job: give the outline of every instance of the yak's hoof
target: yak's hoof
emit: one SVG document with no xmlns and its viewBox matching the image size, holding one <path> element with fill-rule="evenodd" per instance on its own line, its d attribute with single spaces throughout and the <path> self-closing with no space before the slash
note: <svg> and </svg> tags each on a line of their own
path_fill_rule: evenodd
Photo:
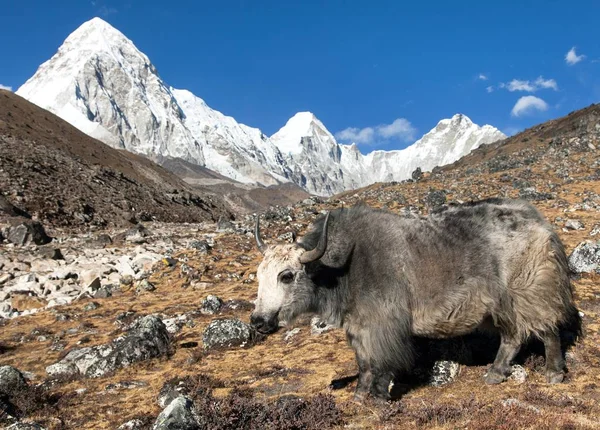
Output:
<svg viewBox="0 0 600 430">
<path fill-rule="evenodd" d="M 360 391 L 362 392 L 355 392 L 353 397 L 353 401 L 360 404 L 364 404 L 365 401 L 368 394 L 369 393 L 364 392 Z"/>
<path fill-rule="evenodd" d="M 547 371 L 546 374 L 546 381 L 550 384 L 555 384 L 563 382 L 565 376 L 563 371 Z"/>
<path fill-rule="evenodd" d="M 506 376 L 493 369 L 489 369 L 487 373 L 484 375 L 484 379 L 485 383 L 489 385 L 493 385 L 501 383 L 505 381 L 506 380 Z"/>
</svg>

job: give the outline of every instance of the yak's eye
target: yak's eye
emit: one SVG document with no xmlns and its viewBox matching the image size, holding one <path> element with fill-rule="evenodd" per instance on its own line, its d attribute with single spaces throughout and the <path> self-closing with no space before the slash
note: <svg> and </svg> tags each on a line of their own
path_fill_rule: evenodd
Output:
<svg viewBox="0 0 600 430">
<path fill-rule="evenodd" d="M 286 271 L 280 274 L 280 279 L 282 283 L 288 284 L 292 282 L 294 278 L 294 274 L 290 271 Z"/>
</svg>

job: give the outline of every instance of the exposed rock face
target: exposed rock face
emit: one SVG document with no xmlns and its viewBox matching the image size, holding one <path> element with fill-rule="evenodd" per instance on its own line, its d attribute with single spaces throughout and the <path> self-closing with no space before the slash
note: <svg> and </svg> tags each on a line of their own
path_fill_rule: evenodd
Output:
<svg viewBox="0 0 600 430">
<path fill-rule="evenodd" d="M 203 335 L 203 341 L 205 349 L 220 348 L 226 348 L 240 346 L 246 346 L 255 339 L 256 335 L 255 330 L 251 326 L 236 319 L 218 319 L 212 321 L 206 328 Z"/>
<path fill-rule="evenodd" d="M 170 338 L 164 323 L 158 318 L 150 315 L 142 318 L 135 322 L 125 335 L 108 344 L 85 348 L 72 350 L 59 362 L 47 367 L 46 372 L 52 376 L 73 376 L 80 375 L 88 377 L 100 377 L 119 368 L 128 366 L 136 362 L 169 354 Z"/>
</svg>

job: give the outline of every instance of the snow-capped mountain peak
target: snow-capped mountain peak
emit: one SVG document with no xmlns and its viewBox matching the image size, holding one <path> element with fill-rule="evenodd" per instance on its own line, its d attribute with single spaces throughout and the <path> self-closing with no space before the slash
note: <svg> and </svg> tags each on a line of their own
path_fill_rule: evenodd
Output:
<svg viewBox="0 0 600 430">
<path fill-rule="evenodd" d="M 379 181 L 406 179 L 417 166 L 427 171 L 435 166 L 452 162 L 479 146 L 506 137 L 492 126 L 479 127 L 462 113 L 443 120 L 414 144 L 400 151 L 374 151 L 364 156 L 356 145 L 341 145 L 312 112 L 298 112 L 276 133 L 269 138 L 258 129 L 247 126 L 209 107 L 206 102 L 189 91 L 172 88 L 161 79 L 155 66 L 125 35 L 100 18 L 92 18 L 69 35 L 54 56 L 40 66 L 34 75 L 16 93 L 53 112 L 84 132 L 112 146 L 143 154 L 155 159 L 175 157 L 206 167 L 237 181 L 270 185 L 291 180 L 309 192 L 320 195 L 328 195 Z"/>
</svg>

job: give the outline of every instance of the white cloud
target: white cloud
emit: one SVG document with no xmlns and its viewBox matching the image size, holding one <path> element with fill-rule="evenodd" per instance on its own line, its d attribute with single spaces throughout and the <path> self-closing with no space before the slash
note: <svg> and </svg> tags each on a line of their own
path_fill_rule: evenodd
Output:
<svg viewBox="0 0 600 430">
<path fill-rule="evenodd" d="M 517 117 L 529 114 L 535 111 L 545 111 L 548 109 L 548 105 L 545 101 L 540 98 L 530 95 L 521 97 L 516 103 L 512 109 L 511 115 Z"/>
<path fill-rule="evenodd" d="M 10 86 L 8 86 L 0 84 L 0 89 L 5 90 L 12 91 L 12 87 Z"/>
<path fill-rule="evenodd" d="M 509 92 L 520 91 L 534 92 L 537 89 L 532 85 L 531 85 L 529 81 L 524 81 L 516 79 L 513 79 L 512 81 L 505 85 Z"/>
<path fill-rule="evenodd" d="M 340 140 L 345 141 L 354 142 L 358 144 L 371 144 L 375 136 L 375 132 L 373 128 L 368 127 L 361 129 L 353 127 L 349 127 L 335 134 L 335 137 Z"/>
<path fill-rule="evenodd" d="M 494 86 L 488 86 L 487 88 L 486 86 L 486 90 L 488 93 L 492 93 L 494 90 Z"/>
<path fill-rule="evenodd" d="M 535 84 L 537 88 L 544 89 L 550 89 L 550 88 L 556 91 L 558 91 L 558 87 L 557 82 L 553 79 L 545 79 L 541 76 L 539 76 L 534 83 Z"/>
<path fill-rule="evenodd" d="M 542 76 L 540 76 L 534 81 L 514 79 L 507 83 L 499 83 L 498 88 L 506 89 L 511 92 L 519 91 L 530 92 L 535 92 L 542 89 L 552 89 L 558 92 L 558 86 L 557 82 L 553 79 L 546 79 Z"/>
<path fill-rule="evenodd" d="M 585 58 L 585 55 L 577 55 L 576 52 L 576 48 L 572 47 L 565 56 L 565 60 L 568 65 L 574 65 L 581 61 Z"/>
<path fill-rule="evenodd" d="M 415 139 L 416 130 L 409 121 L 404 118 L 399 118 L 388 124 L 383 124 L 373 127 L 366 127 L 361 129 L 354 127 L 347 128 L 335 134 L 335 137 L 341 141 L 352 142 L 359 144 L 374 145 L 377 141 L 388 140 L 395 140 L 413 142 Z"/>
<path fill-rule="evenodd" d="M 484 74 L 479 74 L 478 77 L 479 80 L 486 81 L 488 80 L 488 77 Z"/>
</svg>

